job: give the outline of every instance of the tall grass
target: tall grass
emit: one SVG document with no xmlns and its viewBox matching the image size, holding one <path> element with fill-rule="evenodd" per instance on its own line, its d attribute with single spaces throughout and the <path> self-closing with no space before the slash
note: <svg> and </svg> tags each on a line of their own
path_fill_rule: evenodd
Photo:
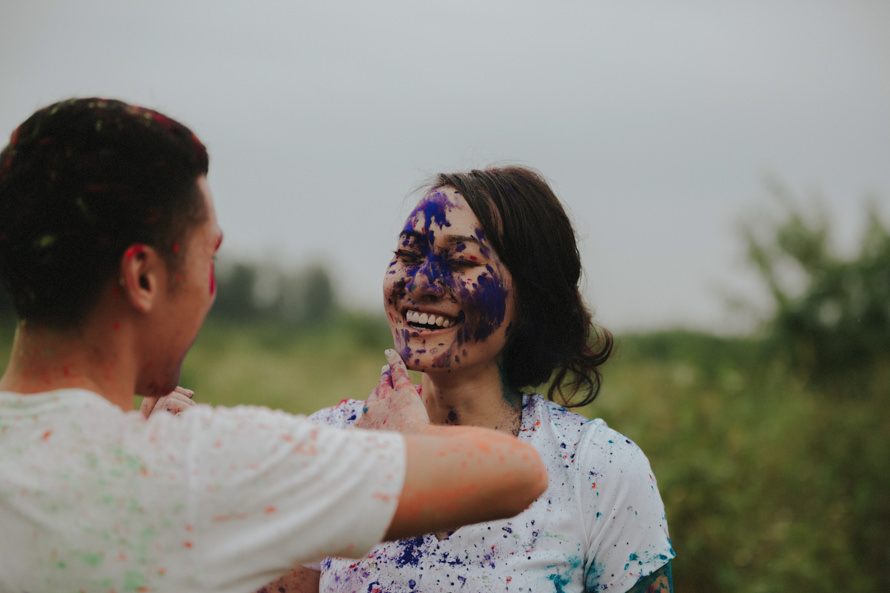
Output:
<svg viewBox="0 0 890 593">
<path fill-rule="evenodd" d="M 619 336 L 617 353 L 604 369 L 606 379 L 600 397 L 581 413 L 604 418 L 612 427 L 636 441 L 649 456 L 665 503 L 675 551 L 674 577 L 678 592 L 866 591 L 890 590 L 890 371 L 870 379 L 872 389 L 853 399 L 799 384 L 756 340 L 677 332 Z M 198 400 L 217 405 L 256 404 L 307 414 L 347 397 L 363 398 L 375 385 L 390 337 L 384 324 L 355 316 L 318 329 L 296 331 L 273 325 L 206 325 L 186 360 L 181 383 L 196 390 Z M 8 338 L 0 340 L 0 356 L 7 357 Z"/>
</svg>

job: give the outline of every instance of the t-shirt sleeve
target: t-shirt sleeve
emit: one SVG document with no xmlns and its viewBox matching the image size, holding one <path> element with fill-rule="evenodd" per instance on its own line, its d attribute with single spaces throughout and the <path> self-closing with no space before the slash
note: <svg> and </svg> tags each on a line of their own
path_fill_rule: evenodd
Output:
<svg viewBox="0 0 890 593">
<path fill-rule="evenodd" d="M 403 438 L 398 433 L 340 429 L 311 423 L 308 419 L 262 408 L 243 407 L 228 409 L 205 410 L 197 414 L 184 414 L 181 419 L 194 423 L 189 462 L 192 513 L 196 523 L 196 551 L 208 574 L 222 582 L 244 571 L 245 562 L 273 580 L 292 565 L 332 555 L 361 557 L 380 541 L 394 513 L 405 478 L 405 450 Z"/>
<path fill-rule="evenodd" d="M 664 507 L 648 459 L 634 443 L 622 435 L 606 427 L 604 423 L 594 423 L 594 427 L 587 433 L 580 449 L 583 461 L 579 465 L 587 474 L 581 478 L 587 483 L 582 484 L 584 512 L 587 522 L 589 547 L 585 578 L 588 591 L 627 591 L 641 578 L 647 576 L 671 560 L 675 555 L 670 542 Z"/>
</svg>

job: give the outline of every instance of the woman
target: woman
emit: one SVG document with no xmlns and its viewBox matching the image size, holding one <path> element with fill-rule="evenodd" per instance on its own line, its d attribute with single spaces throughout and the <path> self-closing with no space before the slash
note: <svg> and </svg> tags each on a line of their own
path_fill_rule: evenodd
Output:
<svg viewBox="0 0 890 593">
<path fill-rule="evenodd" d="M 598 420 L 591 421 L 522 388 L 551 383 L 546 395 L 568 407 L 586 405 L 594 399 L 602 382 L 599 368 L 611 354 L 612 337 L 605 329 L 592 331 L 591 318 L 578 290 L 581 268 L 573 227 L 558 200 L 540 174 L 524 168 L 510 167 L 440 175 L 407 220 L 384 278 L 385 309 L 396 347 L 409 368 L 423 373 L 419 390 L 433 423 L 485 426 L 507 432 L 534 444 L 549 468 L 550 486 L 543 496 L 515 518 L 378 546 L 363 560 L 327 558 L 317 572 L 302 568 L 266 590 L 375 591 L 670 591 L 670 561 L 673 557 L 663 507 L 647 458 L 633 443 Z M 317 421 L 342 426 L 352 425 L 363 413 L 362 401 L 348 400 L 313 415 Z"/>
</svg>

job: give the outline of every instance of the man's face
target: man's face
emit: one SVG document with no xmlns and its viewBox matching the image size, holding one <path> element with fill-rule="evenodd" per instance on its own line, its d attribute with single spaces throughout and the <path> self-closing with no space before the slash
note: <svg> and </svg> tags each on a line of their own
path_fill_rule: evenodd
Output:
<svg viewBox="0 0 890 593">
<path fill-rule="evenodd" d="M 216 287 L 214 272 L 214 259 L 222 240 L 222 232 L 218 224 L 213 201 L 206 178 L 202 176 L 198 180 L 197 184 L 204 200 L 207 215 L 206 220 L 186 232 L 184 243 L 180 248 L 184 250 L 183 260 L 177 270 L 167 268 L 166 286 L 161 289 L 159 306 L 153 317 L 152 335 L 154 342 L 145 346 L 153 354 L 148 357 L 141 373 L 137 393 L 144 395 L 162 395 L 168 393 L 178 384 L 183 360 L 196 337 L 215 299 Z"/>
</svg>

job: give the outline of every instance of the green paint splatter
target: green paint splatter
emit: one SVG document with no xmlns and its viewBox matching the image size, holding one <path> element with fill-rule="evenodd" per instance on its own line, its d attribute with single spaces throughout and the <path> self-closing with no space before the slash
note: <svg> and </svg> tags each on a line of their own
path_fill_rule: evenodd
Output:
<svg viewBox="0 0 890 593">
<path fill-rule="evenodd" d="M 44 249 L 54 244 L 57 240 L 54 235 L 46 234 L 48 235 L 44 235 L 35 241 L 35 247 L 42 249 Z"/>
<path fill-rule="evenodd" d="M 124 577 L 123 588 L 124 591 L 130 591 L 137 592 L 146 587 L 147 585 L 147 580 L 144 573 L 133 571 L 128 571 Z"/>
</svg>

